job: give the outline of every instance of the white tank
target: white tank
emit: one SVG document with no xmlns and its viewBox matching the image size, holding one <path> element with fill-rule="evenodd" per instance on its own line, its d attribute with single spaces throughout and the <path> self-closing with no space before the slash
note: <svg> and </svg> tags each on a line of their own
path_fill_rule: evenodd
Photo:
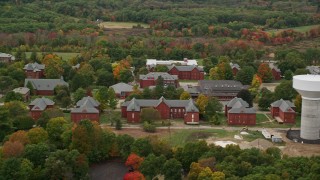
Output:
<svg viewBox="0 0 320 180">
<path fill-rule="evenodd" d="M 297 90 L 302 97 L 301 123 L 301 126 L 300 137 L 304 139 L 311 140 L 315 140 L 320 139 L 320 75 L 298 75 L 293 77 L 293 88 Z"/>
</svg>

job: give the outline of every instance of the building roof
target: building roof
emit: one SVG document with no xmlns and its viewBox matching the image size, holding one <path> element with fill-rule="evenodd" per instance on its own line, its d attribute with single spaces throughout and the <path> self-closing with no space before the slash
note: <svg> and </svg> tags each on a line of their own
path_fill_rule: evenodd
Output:
<svg viewBox="0 0 320 180">
<path fill-rule="evenodd" d="M 55 87 L 59 85 L 64 85 L 69 86 L 67 82 L 65 82 L 62 78 L 60 79 L 25 79 L 24 87 L 25 85 L 25 88 L 30 81 L 34 89 L 41 90 L 54 90 Z"/>
<path fill-rule="evenodd" d="M 320 67 L 318 66 L 307 66 L 306 68 L 309 72 L 311 74 L 316 75 L 320 74 Z"/>
<path fill-rule="evenodd" d="M 280 72 L 281 74 L 281 70 L 273 63 L 269 63 L 269 66 L 272 71 L 273 68 L 276 72 Z"/>
<path fill-rule="evenodd" d="M 19 87 L 12 90 L 16 93 L 18 93 L 23 94 L 23 95 L 28 93 L 30 90 L 29 88 L 23 87 Z"/>
<path fill-rule="evenodd" d="M 72 69 L 79 69 L 80 68 L 80 64 L 79 63 L 73 66 L 72 65 Z"/>
<path fill-rule="evenodd" d="M 247 108 L 243 106 L 239 108 L 232 108 L 227 112 L 230 113 L 235 114 L 239 113 L 250 114 L 255 114 L 256 112 L 257 111 L 253 108 Z"/>
<path fill-rule="evenodd" d="M 292 109 L 295 108 L 295 105 L 290 101 L 281 99 L 276 101 L 272 103 L 271 102 L 271 107 L 279 107 L 279 109 L 283 112 L 296 112 Z"/>
<path fill-rule="evenodd" d="M 109 87 L 113 88 L 116 94 L 120 94 L 122 92 L 132 92 L 133 90 L 133 86 L 122 82 L 118 83 Z"/>
<path fill-rule="evenodd" d="M 39 64 L 36 62 L 34 63 L 29 63 L 25 65 L 23 69 L 25 70 L 37 72 L 38 71 L 44 70 L 45 69 L 45 65 Z"/>
<path fill-rule="evenodd" d="M 51 100 L 47 98 L 43 97 L 41 98 L 37 98 L 30 103 L 29 105 L 33 106 L 31 110 L 34 111 L 42 111 L 46 109 L 47 107 L 47 106 L 51 105 L 51 106 L 55 104 L 56 103 Z"/>
<path fill-rule="evenodd" d="M 249 107 L 249 104 L 241 98 L 236 97 L 234 98 L 228 102 L 226 106 L 229 107 L 234 108 L 232 107 L 236 108 L 239 108 L 243 106 L 244 107 Z"/>
<path fill-rule="evenodd" d="M 215 96 L 227 96 L 229 95 L 236 96 L 239 91 L 248 87 L 241 84 L 243 83 L 233 80 L 199 80 L 198 82 L 200 93 L 202 93 L 206 95 Z"/>
<path fill-rule="evenodd" d="M 141 80 L 148 80 L 152 79 L 157 80 L 160 75 L 164 80 L 177 80 L 178 78 L 178 76 L 176 75 L 171 75 L 165 72 L 152 72 L 150 73 L 149 73 L 145 75 L 140 75 L 139 78 Z"/>
<path fill-rule="evenodd" d="M 0 51 L 0 58 L 10 58 L 10 60 L 15 60 L 15 57 L 14 56 L 10 54 L 2 53 Z"/>
<path fill-rule="evenodd" d="M 76 107 L 71 110 L 71 113 L 99 113 L 99 110 L 97 108 L 100 104 L 100 103 L 91 97 L 89 96 L 83 98 L 77 102 Z"/>
<path fill-rule="evenodd" d="M 178 71 L 191 71 L 196 68 L 197 69 L 200 71 L 203 71 L 203 68 L 193 65 L 187 66 L 179 66 L 173 65 L 168 67 L 169 71 L 173 68 L 175 67 Z"/>
<path fill-rule="evenodd" d="M 231 63 L 230 61 L 230 65 L 232 69 L 235 68 L 239 70 L 240 70 L 240 66 L 236 63 Z"/>
<path fill-rule="evenodd" d="M 161 98 L 157 100 L 141 99 L 136 99 L 134 98 L 130 101 L 124 102 L 122 105 L 122 107 L 127 107 L 127 111 L 140 111 L 141 107 L 156 107 L 162 102 L 163 102 L 170 107 L 184 107 L 186 110 L 186 112 L 199 112 L 198 108 L 195 105 L 192 99 L 186 100 L 168 100 L 163 97 L 161 97 Z"/>
<path fill-rule="evenodd" d="M 185 57 L 183 61 L 171 60 L 161 60 L 151 59 L 147 59 L 146 65 L 150 67 L 150 66 L 163 65 L 167 65 L 178 64 L 190 66 L 193 65 L 197 66 L 198 64 L 197 65 L 197 60 L 194 59 L 192 60 L 186 58 Z"/>
</svg>

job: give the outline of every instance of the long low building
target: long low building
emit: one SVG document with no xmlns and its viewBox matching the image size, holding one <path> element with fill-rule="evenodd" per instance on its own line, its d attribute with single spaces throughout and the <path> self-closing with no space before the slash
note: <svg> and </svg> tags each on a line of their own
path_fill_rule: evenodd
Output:
<svg viewBox="0 0 320 180">
<path fill-rule="evenodd" d="M 154 108 L 159 111 L 162 120 L 163 119 L 172 119 L 183 118 L 185 123 L 188 124 L 198 124 L 199 122 L 199 111 L 197 107 L 195 105 L 193 100 L 192 99 L 186 100 L 168 100 L 163 97 L 161 97 L 161 98 L 157 100 L 141 99 L 136 99 L 134 97 L 131 101 L 127 101 L 122 104 L 121 107 L 122 117 L 127 118 L 128 122 L 132 123 L 136 123 L 140 122 L 140 114 L 142 109 L 145 108 Z"/>
<path fill-rule="evenodd" d="M 34 90 L 34 92 L 32 92 L 36 95 L 42 95 L 49 96 L 54 95 L 54 88 L 58 86 L 58 85 L 62 85 L 69 86 L 69 84 L 63 80 L 63 78 L 59 79 L 25 79 L 24 87 L 28 87 L 28 83 L 30 82 Z"/>
<path fill-rule="evenodd" d="M 178 76 L 176 75 L 171 75 L 167 73 L 163 72 L 152 72 L 145 75 L 140 75 L 139 78 L 140 88 L 143 88 L 151 86 L 156 86 L 158 78 L 161 77 L 162 77 L 164 85 L 167 86 L 172 85 L 175 87 L 179 87 Z"/>
</svg>

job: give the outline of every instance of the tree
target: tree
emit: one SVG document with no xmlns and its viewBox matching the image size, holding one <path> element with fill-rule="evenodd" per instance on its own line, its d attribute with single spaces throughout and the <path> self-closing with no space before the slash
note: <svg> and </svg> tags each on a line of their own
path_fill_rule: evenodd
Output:
<svg viewBox="0 0 320 180">
<path fill-rule="evenodd" d="M 260 93 L 260 97 L 258 101 L 258 105 L 261 110 L 267 110 L 270 106 L 271 103 L 275 101 L 274 95 L 271 91 L 264 87 L 264 88 L 261 89 Z"/>
<path fill-rule="evenodd" d="M 158 157 L 153 154 L 150 154 L 145 158 L 140 167 L 141 171 L 145 176 L 148 179 L 152 179 L 159 174 L 161 174 L 161 171 L 165 162 L 166 162 L 166 158 L 162 155 L 163 156 L 158 156 Z"/>
<path fill-rule="evenodd" d="M 295 99 L 294 102 L 295 108 L 296 106 L 295 111 L 301 113 L 302 105 L 302 98 L 300 94 L 298 94 Z"/>
<path fill-rule="evenodd" d="M 62 134 L 66 131 L 67 127 L 67 123 L 65 119 L 62 117 L 56 117 L 58 118 L 54 118 L 50 119 L 48 123 L 47 122 L 46 130 L 48 133 L 49 142 L 54 145 L 58 148 L 62 148 L 63 147 Z"/>
<path fill-rule="evenodd" d="M 38 143 L 40 144 L 30 144 L 26 146 L 25 147 L 24 154 L 23 152 L 23 157 L 31 161 L 36 167 L 39 166 L 43 166 L 45 163 L 46 158 L 49 156 L 50 152 L 49 146 L 47 144 L 43 143 Z"/>
<path fill-rule="evenodd" d="M 29 160 L 20 158 L 10 158 L 3 161 L 2 167 L 0 171 L 0 176 L 4 179 L 19 179 L 24 180 L 31 179 L 33 176 L 33 166 L 31 162 Z"/>
<path fill-rule="evenodd" d="M 42 112 L 42 113 L 40 117 L 37 122 L 37 125 L 41 125 L 40 126 L 45 128 L 47 124 L 50 119 L 60 117 L 64 117 L 64 116 L 63 112 L 59 109 L 55 108 L 49 108 Z"/>
<path fill-rule="evenodd" d="M 147 122 L 152 123 L 156 120 L 159 120 L 161 118 L 160 113 L 159 111 L 153 108 L 143 108 L 141 111 L 140 117 L 142 121 L 143 122 Z"/>
<path fill-rule="evenodd" d="M 123 176 L 123 180 L 145 180 L 145 177 L 138 171 L 134 171 L 126 173 L 124 177 Z"/>
<path fill-rule="evenodd" d="M 17 141 L 6 141 L 3 146 L 2 149 L 2 153 L 4 158 L 19 157 L 21 156 L 24 150 L 24 146 L 21 142 Z"/>
<path fill-rule="evenodd" d="M 120 71 L 119 80 L 120 81 L 125 83 L 132 82 L 134 80 L 131 70 L 127 69 Z"/>
<path fill-rule="evenodd" d="M 180 96 L 180 100 L 189 100 L 191 97 L 190 93 L 186 91 L 183 91 L 181 95 Z"/>
<path fill-rule="evenodd" d="M 123 159 L 127 159 L 127 158 L 131 152 L 131 146 L 134 142 L 136 140 L 132 137 L 126 134 L 122 135 L 118 135 L 116 138 L 116 142 L 120 152 L 120 154 Z"/>
<path fill-rule="evenodd" d="M 134 153 L 131 153 L 128 157 L 125 163 L 125 165 L 130 167 L 134 170 L 139 170 L 139 169 L 141 165 L 144 160 L 143 158 Z"/>
<path fill-rule="evenodd" d="M 137 155 L 145 157 L 152 153 L 152 147 L 149 141 L 150 140 L 148 140 L 144 138 L 140 138 L 138 139 L 132 144 L 131 148 L 132 152 L 137 154 Z"/>
<path fill-rule="evenodd" d="M 287 80 L 292 80 L 293 76 L 293 72 L 290 70 L 286 70 L 284 73 L 284 79 Z"/>
<path fill-rule="evenodd" d="M 196 104 L 199 109 L 200 113 L 200 114 L 204 114 L 205 113 L 205 109 L 208 104 L 209 98 L 202 94 L 200 94 L 197 99 L 195 104 Z"/>
<path fill-rule="evenodd" d="M 169 68 L 168 70 L 168 66 L 164 65 L 156 65 L 156 67 L 154 69 L 155 72 L 168 72 Z"/>
<path fill-rule="evenodd" d="M 26 130 L 30 129 L 34 126 L 35 122 L 32 118 L 33 117 L 28 116 L 20 115 L 22 116 L 17 116 L 13 121 L 13 127 L 17 130 Z"/>
<path fill-rule="evenodd" d="M 22 145 L 26 145 L 26 144 L 30 143 L 30 141 L 27 135 L 27 132 L 25 131 L 20 130 L 16 132 L 14 132 L 14 133 L 10 135 L 9 141 L 13 142 L 16 141 L 20 142 Z"/>
<path fill-rule="evenodd" d="M 208 103 L 206 107 L 205 108 L 205 115 L 208 120 L 212 118 L 218 113 L 216 112 L 220 112 L 222 110 L 223 106 L 219 101 L 218 99 L 214 97 L 210 97 L 208 100 Z"/>
<path fill-rule="evenodd" d="M 9 115 L 10 116 L 8 109 L 3 106 L 0 106 L 0 129 L 1 127 L 0 136 L 0 140 L 2 141 L 7 134 L 8 134 L 12 131 L 12 127 L 10 119 Z"/>
<path fill-rule="evenodd" d="M 112 73 L 104 70 L 100 71 L 99 71 L 97 75 L 97 80 L 96 84 L 100 86 L 106 86 L 108 87 L 114 84 L 114 77 Z"/>
<path fill-rule="evenodd" d="M 253 77 L 250 89 L 249 90 L 253 95 L 257 94 L 260 86 L 262 83 L 262 81 L 260 77 L 259 77 L 256 73 Z"/>
<path fill-rule="evenodd" d="M 34 88 L 32 84 L 31 85 L 31 81 L 28 81 L 26 87 L 30 89 L 30 95 L 34 95 Z"/>
<path fill-rule="evenodd" d="M 253 67 L 249 66 L 246 66 L 239 70 L 239 71 L 236 76 L 236 80 L 240 81 L 243 85 L 250 85 L 252 81 L 253 77 L 255 73 L 255 71 Z"/>
<path fill-rule="evenodd" d="M 22 101 L 24 100 L 22 94 L 18 93 L 13 92 L 15 91 L 11 91 L 7 93 L 6 94 L 4 98 L 4 102 L 17 101 Z"/>
<path fill-rule="evenodd" d="M 84 97 L 86 96 L 86 90 L 82 88 L 78 88 L 73 94 L 73 98 L 74 102 L 78 102 L 80 100 Z"/>
<path fill-rule="evenodd" d="M 249 90 L 245 89 L 243 89 L 239 91 L 237 95 L 238 98 L 241 98 L 249 104 L 249 107 L 252 107 L 253 103 L 253 99 L 251 93 L 250 94 Z"/>
<path fill-rule="evenodd" d="M 285 81 L 281 82 L 278 86 L 276 86 L 274 94 L 275 94 L 276 99 L 281 99 L 281 98 L 285 100 L 292 100 L 295 96 L 296 98 L 297 92 L 296 93 L 295 89 L 293 89 L 292 85 L 292 81 Z"/>
<path fill-rule="evenodd" d="M 100 103 L 100 107 L 102 111 L 103 110 L 107 108 L 108 108 L 109 104 L 108 89 L 107 87 L 101 87 L 95 94 L 95 96 L 94 94 L 96 100 Z"/>
<path fill-rule="evenodd" d="M 262 82 L 270 82 L 274 79 L 273 78 L 272 72 L 268 64 L 266 63 L 261 63 L 258 69 L 258 73 L 257 71 L 258 76 L 262 79 Z"/>
<path fill-rule="evenodd" d="M 108 91 L 107 95 L 108 93 L 108 103 L 109 107 L 113 108 L 111 109 L 116 109 L 117 103 L 118 105 L 118 101 L 116 95 L 116 94 L 113 88 L 109 87 Z"/>
<path fill-rule="evenodd" d="M 10 77 L 8 76 L 0 76 L 0 93 L 5 94 L 12 90 L 13 89 L 17 87 L 18 87 L 18 82 Z"/>
<path fill-rule="evenodd" d="M 31 144 L 45 143 L 48 139 L 48 135 L 47 131 L 46 131 L 41 127 L 35 127 L 37 128 L 33 128 L 27 132 L 29 133 L 27 134 Z"/>
<path fill-rule="evenodd" d="M 59 104 L 62 107 L 66 107 L 70 105 L 71 103 L 71 99 L 69 90 L 68 86 L 65 85 L 61 86 L 59 85 L 55 87 L 54 92 L 55 96 L 54 97 L 55 103 L 56 101 L 58 105 Z"/>
<path fill-rule="evenodd" d="M 143 99 L 152 99 L 152 92 L 149 87 L 145 87 L 143 90 L 142 95 Z"/>
<path fill-rule="evenodd" d="M 173 158 L 171 159 L 166 161 L 164 164 L 163 168 L 162 173 L 165 177 L 166 178 L 173 179 L 177 179 L 177 180 L 182 178 L 182 174 L 181 169 L 182 171 L 182 166 L 180 162 Z"/>
<path fill-rule="evenodd" d="M 77 73 L 77 75 L 76 73 L 72 79 L 70 84 L 71 88 L 72 91 L 76 91 L 77 89 L 81 87 L 81 88 L 85 88 L 84 89 L 88 87 L 92 84 L 93 84 L 93 81 L 88 75 L 82 74 Z"/>
</svg>

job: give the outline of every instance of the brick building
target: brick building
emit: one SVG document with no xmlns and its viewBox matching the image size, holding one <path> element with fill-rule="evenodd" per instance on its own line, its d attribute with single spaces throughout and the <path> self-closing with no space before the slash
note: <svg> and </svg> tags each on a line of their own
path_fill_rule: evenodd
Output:
<svg viewBox="0 0 320 180">
<path fill-rule="evenodd" d="M 241 82 L 233 80 L 199 80 L 198 82 L 198 86 L 197 88 L 199 93 L 197 94 L 203 94 L 210 97 L 215 97 L 219 99 L 220 100 L 227 101 L 225 100 L 230 100 L 237 96 L 238 92 L 242 90 L 242 89 L 246 89 L 250 86 L 243 86 Z"/>
<path fill-rule="evenodd" d="M 83 98 L 77 102 L 76 107 L 71 110 L 71 120 L 76 123 L 79 123 L 81 120 L 86 119 L 90 119 L 91 121 L 95 121 L 99 122 L 100 114 L 99 107 L 100 103 L 91 97 L 89 96 Z"/>
<path fill-rule="evenodd" d="M 7 63 L 9 63 L 15 60 L 15 57 L 14 56 L 10 54 L 2 53 L 0 51 L 0 62 Z"/>
<path fill-rule="evenodd" d="M 136 99 L 134 98 L 130 101 L 128 101 L 124 102 L 121 106 L 122 117 L 127 118 L 128 122 L 134 123 L 139 122 L 140 122 L 140 117 L 141 109 L 145 108 L 150 107 L 154 108 L 160 112 L 161 118 L 162 119 L 170 119 L 183 118 L 185 123 L 188 124 L 198 124 L 199 122 L 199 111 L 195 105 L 192 99 L 188 100 L 167 100 L 163 97 L 162 97 L 158 100 L 140 99 Z"/>
<path fill-rule="evenodd" d="M 230 63 L 231 68 L 232 70 L 233 76 L 236 76 L 239 70 L 241 69 L 239 65 L 235 63 Z"/>
<path fill-rule="evenodd" d="M 26 67 L 22 68 L 24 69 L 26 76 L 29 79 L 39 79 L 43 77 L 44 77 L 44 73 L 45 65 L 39 64 L 35 62 L 36 63 L 30 63 L 24 66 Z"/>
<path fill-rule="evenodd" d="M 176 75 L 171 75 L 167 73 L 163 72 L 151 72 L 145 75 L 140 75 L 139 78 L 140 88 L 143 88 L 151 86 L 155 86 L 158 78 L 159 78 L 160 75 L 163 79 L 164 83 L 165 86 L 172 85 L 176 87 L 179 87 L 178 76 Z"/>
<path fill-rule="evenodd" d="M 177 66 L 173 65 L 168 67 L 169 68 L 168 73 L 171 75 L 177 75 L 179 79 L 186 80 L 203 80 L 204 78 L 204 73 L 203 68 L 198 67 L 193 65 L 191 66 Z"/>
<path fill-rule="evenodd" d="M 24 102 L 26 102 L 30 100 L 30 89 L 25 87 L 21 87 L 13 89 L 14 92 L 17 93 L 21 94 L 23 96 Z"/>
<path fill-rule="evenodd" d="M 49 96 L 54 95 L 54 88 L 59 85 L 64 85 L 69 86 L 68 83 L 63 80 L 63 78 L 59 79 L 25 79 L 24 87 L 27 87 L 28 82 L 30 82 L 33 87 L 35 96 L 36 95 L 42 95 Z"/>
<path fill-rule="evenodd" d="M 296 115 L 295 110 L 295 105 L 291 102 L 287 100 L 280 99 L 272 103 L 270 109 L 272 117 L 276 119 L 279 123 L 295 123 L 295 119 Z"/>
<path fill-rule="evenodd" d="M 133 86 L 122 82 L 121 82 L 119 83 L 118 83 L 114 85 L 110 86 L 114 90 L 117 97 L 123 99 L 130 95 L 133 91 Z"/>
<path fill-rule="evenodd" d="M 41 98 L 37 98 L 30 103 L 29 106 L 31 116 L 34 120 L 38 120 L 40 117 L 43 111 L 44 111 L 49 108 L 51 108 L 53 107 L 55 103 L 51 100 L 47 98 L 43 97 Z"/>
<path fill-rule="evenodd" d="M 255 125 L 256 123 L 256 112 L 253 108 L 249 108 L 249 104 L 240 98 L 235 97 L 235 98 L 230 101 L 225 105 L 225 109 L 228 123 L 230 125 Z"/>
</svg>

